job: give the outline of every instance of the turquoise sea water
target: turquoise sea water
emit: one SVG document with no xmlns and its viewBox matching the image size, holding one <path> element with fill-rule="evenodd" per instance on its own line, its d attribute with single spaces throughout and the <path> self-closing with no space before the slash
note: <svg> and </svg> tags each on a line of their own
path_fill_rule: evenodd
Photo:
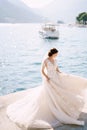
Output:
<svg viewBox="0 0 87 130">
<path fill-rule="evenodd" d="M 59 54 L 57 58 L 58 62 L 58 65 L 61 71 L 68 73 L 69 73 L 82 76 L 87 78 L 87 28 L 70 27 L 66 25 L 62 25 L 58 27 L 59 29 L 60 36 L 59 40 L 52 40 L 42 39 L 39 34 L 38 32 L 40 29 L 40 24 L 0 24 L 0 95 L 4 95 L 10 93 L 26 89 L 40 85 L 42 81 L 40 70 L 41 68 L 41 63 L 42 59 L 45 54 L 50 48 L 55 47 L 59 50 Z"/>
</svg>

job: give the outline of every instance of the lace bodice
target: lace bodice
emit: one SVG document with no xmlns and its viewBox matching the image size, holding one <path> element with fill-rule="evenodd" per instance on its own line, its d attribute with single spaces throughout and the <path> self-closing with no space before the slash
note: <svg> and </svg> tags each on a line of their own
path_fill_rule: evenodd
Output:
<svg viewBox="0 0 87 130">
<path fill-rule="evenodd" d="M 47 69 L 51 71 L 55 71 L 57 67 L 57 61 L 55 59 L 53 64 L 48 58 L 47 60 Z"/>
<path fill-rule="evenodd" d="M 57 61 L 55 60 L 53 64 L 48 58 L 47 60 L 47 73 L 50 78 L 56 77 L 55 76 L 57 72 L 56 70 L 57 66 Z"/>
</svg>

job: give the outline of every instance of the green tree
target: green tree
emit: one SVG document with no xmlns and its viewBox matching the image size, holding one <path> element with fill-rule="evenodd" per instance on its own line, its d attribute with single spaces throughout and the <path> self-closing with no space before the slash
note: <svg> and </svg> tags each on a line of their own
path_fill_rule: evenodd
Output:
<svg viewBox="0 0 87 130">
<path fill-rule="evenodd" d="M 76 18 L 76 19 L 78 22 L 78 23 L 82 24 L 81 23 L 85 25 L 87 24 L 87 13 L 85 12 L 83 12 L 79 14 Z"/>
</svg>

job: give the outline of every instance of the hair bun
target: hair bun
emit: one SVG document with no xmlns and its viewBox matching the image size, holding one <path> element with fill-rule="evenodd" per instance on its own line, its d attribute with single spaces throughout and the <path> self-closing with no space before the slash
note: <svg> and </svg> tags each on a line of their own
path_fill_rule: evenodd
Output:
<svg viewBox="0 0 87 130">
<path fill-rule="evenodd" d="M 52 56 L 52 52 L 50 50 L 48 53 L 48 56 Z"/>
<path fill-rule="evenodd" d="M 58 52 L 59 51 L 55 48 L 54 48 L 50 49 L 50 51 L 48 53 L 48 55 L 49 57 Z"/>
</svg>

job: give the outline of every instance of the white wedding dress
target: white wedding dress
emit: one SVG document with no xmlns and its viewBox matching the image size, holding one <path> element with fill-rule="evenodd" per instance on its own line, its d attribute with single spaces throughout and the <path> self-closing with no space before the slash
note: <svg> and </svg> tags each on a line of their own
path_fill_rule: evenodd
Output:
<svg viewBox="0 0 87 130">
<path fill-rule="evenodd" d="M 47 67 L 46 72 L 50 78 L 50 79 L 48 82 L 43 76 L 43 81 L 41 85 L 34 88 L 30 91 L 28 95 L 27 95 L 21 99 L 9 105 L 8 105 L 6 113 L 9 118 L 14 122 L 18 124 L 20 127 L 31 128 L 51 128 L 66 124 L 74 124 L 79 125 L 83 125 L 86 123 L 82 120 L 80 120 L 78 119 L 84 106 L 85 102 L 83 97 L 85 89 L 87 89 L 87 79 L 82 77 L 70 74 L 62 73 L 64 72 L 58 73 L 60 72 L 56 71 L 57 64 L 56 59 L 54 64 L 52 64 L 48 59 L 47 61 Z"/>
</svg>

